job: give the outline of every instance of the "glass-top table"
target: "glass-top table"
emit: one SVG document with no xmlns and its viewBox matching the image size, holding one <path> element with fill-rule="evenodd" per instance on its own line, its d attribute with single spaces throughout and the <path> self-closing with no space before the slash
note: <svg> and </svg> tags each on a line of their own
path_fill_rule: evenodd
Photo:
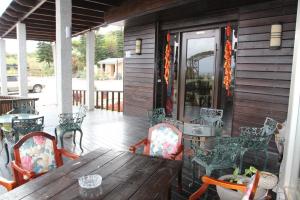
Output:
<svg viewBox="0 0 300 200">
<path fill-rule="evenodd" d="M 223 133 L 223 129 L 221 128 L 205 125 L 189 123 L 184 123 L 183 128 L 183 136 L 184 140 L 190 140 L 191 142 L 191 148 L 193 144 L 198 144 L 197 146 L 204 149 L 212 149 L 215 144 L 215 138 L 224 136 Z"/>
<path fill-rule="evenodd" d="M 185 136 L 198 137 L 209 137 L 222 136 L 222 128 L 219 128 L 205 125 L 197 124 L 188 123 L 184 123 L 183 128 L 183 133 Z"/>
<path fill-rule="evenodd" d="M 0 124 L 10 124 L 12 123 L 12 119 L 14 118 L 23 119 L 31 119 L 39 117 L 41 117 L 40 115 L 30 114 L 21 113 L 19 114 L 11 114 L 1 115 L 0 118 Z"/>
<path fill-rule="evenodd" d="M 18 114 L 11 114 L 1 115 L 0 117 L 0 121 L 1 129 L 5 132 L 10 132 L 11 130 L 11 126 L 12 120 L 13 118 L 24 119 L 31 119 L 39 117 L 41 117 L 41 115 L 32 114 L 20 113 Z"/>
</svg>

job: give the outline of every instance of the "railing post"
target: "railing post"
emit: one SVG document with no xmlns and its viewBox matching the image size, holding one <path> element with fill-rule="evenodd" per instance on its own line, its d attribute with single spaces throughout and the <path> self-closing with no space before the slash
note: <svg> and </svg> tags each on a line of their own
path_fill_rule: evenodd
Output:
<svg viewBox="0 0 300 200">
<path fill-rule="evenodd" d="M 114 91 L 112 91 L 112 111 L 114 111 Z"/>
<path fill-rule="evenodd" d="M 118 91 L 118 112 L 120 112 L 120 91 Z"/>
<path fill-rule="evenodd" d="M 104 109 L 103 104 L 103 96 L 104 92 L 102 90 L 101 93 L 101 109 Z"/>
<path fill-rule="evenodd" d="M 107 96 L 106 101 L 106 110 L 109 110 L 108 104 L 109 106 L 109 91 L 106 92 L 107 95 L 105 96 Z"/>
<path fill-rule="evenodd" d="M 84 93 L 83 99 L 84 97 L 83 101 L 83 105 L 87 104 L 86 103 L 86 91 L 84 89 L 83 93 Z"/>
<path fill-rule="evenodd" d="M 73 89 L 72 93 L 73 99 L 73 106 L 75 103 L 75 91 Z"/>
<path fill-rule="evenodd" d="M 99 96 L 99 92 L 97 90 L 96 92 L 96 108 L 99 108 L 99 102 L 98 104 L 99 99 L 98 94 Z"/>
</svg>

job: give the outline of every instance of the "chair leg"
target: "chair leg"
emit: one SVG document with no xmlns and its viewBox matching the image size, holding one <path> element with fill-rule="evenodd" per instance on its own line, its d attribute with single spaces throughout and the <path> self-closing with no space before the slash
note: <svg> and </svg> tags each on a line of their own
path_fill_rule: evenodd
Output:
<svg viewBox="0 0 300 200">
<path fill-rule="evenodd" d="M 7 159 L 6 166 L 9 164 L 10 158 L 9 160 L 9 155 L 8 144 L 6 143 L 4 143 L 5 150 Z"/>
<path fill-rule="evenodd" d="M 246 152 L 242 152 L 241 154 L 240 152 L 240 162 L 239 169 L 239 173 L 241 173 L 243 169 L 243 157 L 245 153 Z"/>
<path fill-rule="evenodd" d="M 180 194 L 182 191 L 182 167 L 178 172 L 178 181 L 177 186 L 177 190 Z"/>
<path fill-rule="evenodd" d="M 56 127 L 54 131 L 55 133 L 56 140 L 58 140 L 57 133 L 57 129 Z"/>
<path fill-rule="evenodd" d="M 264 153 L 265 153 L 265 157 L 264 166 L 263 170 L 265 171 L 267 166 L 268 156 L 268 150 L 265 150 Z"/>
<path fill-rule="evenodd" d="M 60 135 L 60 138 L 61 148 L 64 148 L 63 137 L 66 132 L 62 132 Z"/>
<path fill-rule="evenodd" d="M 76 145 L 76 140 L 75 142 L 76 138 L 76 130 L 74 130 L 73 133 L 74 133 L 73 136 L 73 144 Z"/>
<path fill-rule="evenodd" d="M 80 143 L 79 143 L 81 151 L 83 152 L 82 143 L 82 141 L 83 133 L 81 129 L 77 130 L 80 132 Z"/>
<path fill-rule="evenodd" d="M 189 185 L 190 188 L 194 186 L 195 180 L 195 162 L 192 161 L 192 181 Z"/>
</svg>

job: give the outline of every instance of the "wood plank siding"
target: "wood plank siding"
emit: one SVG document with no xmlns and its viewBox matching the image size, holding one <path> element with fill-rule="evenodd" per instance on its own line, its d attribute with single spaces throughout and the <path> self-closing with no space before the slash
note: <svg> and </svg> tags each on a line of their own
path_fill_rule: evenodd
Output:
<svg viewBox="0 0 300 200">
<path fill-rule="evenodd" d="M 155 24 L 153 23 L 137 26 L 125 26 L 124 35 L 124 51 L 130 51 L 132 55 L 128 58 L 125 58 L 124 63 L 124 114 L 127 115 L 144 117 L 147 116 L 147 111 L 152 109 L 153 107 L 154 76 L 155 60 Z M 142 38 L 142 55 L 135 55 L 135 42 L 137 38 Z"/>
<path fill-rule="evenodd" d="M 238 36 L 237 66 L 236 69 L 236 82 L 234 103 L 233 126 L 233 135 L 239 135 L 239 127 L 244 126 L 261 126 L 266 116 L 272 117 L 280 122 L 286 121 L 288 106 L 290 81 L 291 77 L 293 50 L 295 30 L 296 12 L 296 1 L 275 1 L 266 3 L 248 6 L 239 9 Z M 283 25 L 282 48 L 278 50 L 273 50 L 269 49 L 270 33 L 272 23 L 280 23 Z"/>
</svg>

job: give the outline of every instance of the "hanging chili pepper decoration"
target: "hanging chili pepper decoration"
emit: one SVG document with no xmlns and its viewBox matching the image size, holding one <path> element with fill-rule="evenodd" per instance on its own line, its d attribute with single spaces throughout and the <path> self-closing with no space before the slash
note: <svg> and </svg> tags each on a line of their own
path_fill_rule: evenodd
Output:
<svg viewBox="0 0 300 200">
<path fill-rule="evenodd" d="M 167 86 L 169 83 L 170 67 L 170 53 L 171 49 L 170 44 L 170 34 L 168 31 L 167 35 L 166 40 L 167 38 L 167 43 L 165 49 L 165 56 L 164 61 L 165 59 L 164 66 L 164 76 Z"/>
<path fill-rule="evenodd" d="M 230 39 L 231 33 L 232 31 L 229 23 L 226 27 L 225 34 L 226 32 L 226 40 L 224 54 L 224 80 L 223 82 L 225 86 L 225 88 L 227 92 L 227 96 L 231 96 L 230 88 L 231 84 L 231 63 L 232 47 Z"/>
</svg>

